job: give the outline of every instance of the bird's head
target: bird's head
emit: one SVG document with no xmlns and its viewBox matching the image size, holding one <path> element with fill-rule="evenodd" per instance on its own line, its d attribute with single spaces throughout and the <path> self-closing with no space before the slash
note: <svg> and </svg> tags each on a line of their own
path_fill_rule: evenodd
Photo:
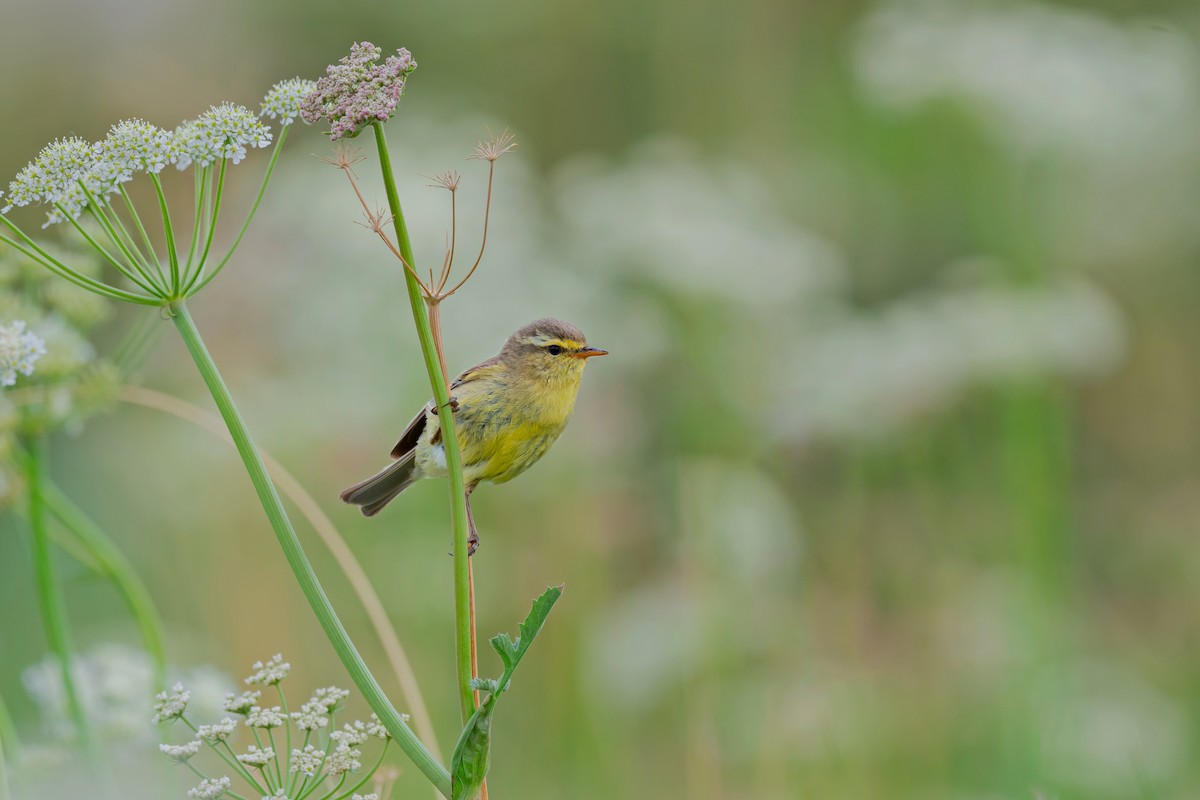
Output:
<svg viewBox="0 0 1200 800">
<path fill-rule="evenodd" d="M 578 381 L 589 358 L 607 354 L 607 351 L 589 346 L 582 331 L 572 324 L 553 318 L 542 318 L 524 326 L 510 336 L 501 353 L 501 358 L 512 368 L 529 377 L 547 381 Z"/>
</svg>

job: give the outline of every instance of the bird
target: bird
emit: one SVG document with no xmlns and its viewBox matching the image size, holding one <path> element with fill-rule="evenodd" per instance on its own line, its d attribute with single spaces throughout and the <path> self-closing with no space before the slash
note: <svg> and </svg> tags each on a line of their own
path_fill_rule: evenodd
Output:
<svg viewBox="0 0 1200 800">
<path fill-rule="evenodd" d="M 478 546 L 478 537 L 470 510 L 469 497 L 479 483 L 507 483 L 536 463 L 559 437 L 571 416 L 585 366 L 590 358 L 609 354 L 606 350 L 589 346 L 582 331 L 572 324 L 547 316 L 521 327 L 509 337 L 498 354 L 464 371 L 450 385 L 450 400 L 462 462 L 470 530 L 470 553 Z M 373 517 L 415 481 L 448 476 L 448 468 L 436 402 L 431 400 L 412 420 L 391 452 L 394 461 L 372 476 L 342 491 L 341 500 L 359 507 L 364 516 Z"/>
</svg>

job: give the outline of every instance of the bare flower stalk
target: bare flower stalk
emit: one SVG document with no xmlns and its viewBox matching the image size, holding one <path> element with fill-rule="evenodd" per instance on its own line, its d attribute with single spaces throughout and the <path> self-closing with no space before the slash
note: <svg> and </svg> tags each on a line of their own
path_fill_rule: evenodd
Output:
<svg viewBox="0 0 1200 800">
<path fill-rule="evenodd" d="M 379 597 L 362 567 L 330 519 L 298 480 L 267 451 L 261 450 L 263 460 L 283 495 L 294 504 L 325 544 L 342 570 L 366 611 L 368 618 L 380 641 L 413 719 L 413 727 L 432 753 L 440 750 L 429 713 L 415 675 L 404 648 Z M 124 386 L 119 398 L 126 403 L 163 412 L 196 425 L 232 445 L 233 441 L 221 420 L 213 414 L 174 396 L 137 386 Z"/>
</svg>

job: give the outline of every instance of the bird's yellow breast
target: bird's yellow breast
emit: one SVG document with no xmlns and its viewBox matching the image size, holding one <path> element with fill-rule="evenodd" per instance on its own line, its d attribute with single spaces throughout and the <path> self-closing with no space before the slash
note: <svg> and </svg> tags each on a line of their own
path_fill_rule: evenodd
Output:
<svg viewBox="0 0 1200 800">
<path fill-rule="evenodd" d="M 539 460 L 559 436 L 570 417 L 580 382 L 581 370 L 550 376 L 513 375 L 502 363 L 479 370 L 453 389 L 459 407 L 455 414 L 457 435 L 464 466 L 464 478 L 468 484 L 484 481 L 499 483 L 511 480 Z M 417 448 L 417 463 L 425 475 L 442 475 L 446 474 L 445 457 L 440 441 L 438 417 L 431 414 Z"/>
</svg>

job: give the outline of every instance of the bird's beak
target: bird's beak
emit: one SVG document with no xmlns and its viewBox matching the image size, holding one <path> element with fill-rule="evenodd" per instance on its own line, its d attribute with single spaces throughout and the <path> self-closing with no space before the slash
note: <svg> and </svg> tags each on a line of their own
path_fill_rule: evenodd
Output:
<svg viewBox="0 0 1200 800">
<path fill-rule="evenodd" d="M 608 351 L 590 346 L 589 347 L 585 347 L 578 351 L 570 354 L 573 358 L 585 359 L 596 356 L 608 355 Z"/>
</svg>

